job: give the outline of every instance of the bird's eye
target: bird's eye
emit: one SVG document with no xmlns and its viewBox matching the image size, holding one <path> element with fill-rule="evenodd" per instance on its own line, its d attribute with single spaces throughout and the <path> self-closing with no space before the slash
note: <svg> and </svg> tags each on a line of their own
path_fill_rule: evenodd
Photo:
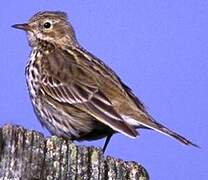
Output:
<svg viewBox="0 0 208 180">
<path fill-rule="evenodd" d="M 49 22 L 45 22 L 43 26 L 44 26 L 45 29 L 47 29 L 51 28 L 51 23 Z"/>
</svg>

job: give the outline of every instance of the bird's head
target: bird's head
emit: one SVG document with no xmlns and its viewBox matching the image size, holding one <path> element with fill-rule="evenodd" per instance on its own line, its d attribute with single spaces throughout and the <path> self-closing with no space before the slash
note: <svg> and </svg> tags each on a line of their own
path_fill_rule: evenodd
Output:
<svg viewBox="0 0 208 180">
<path fill-rule="evenodd" d="M 29 44 L 33 47 L 38 45 L 39 40 L 47 41 L 48 42 L 57 45 L 63 45 L 61 44 L 70 45 L 76 45 L 78 44 L 76 39 L 74 30 L 70 23 L 68 22 L 66 13 L 57 11 L 45 11 L 43 12 L 39 12 L 33 16 L 31 18 L 27 23 L 21 24 L 16 24 L 12 26 L 12 27 L 26 31 L 28 35 Z"/>
</svg>

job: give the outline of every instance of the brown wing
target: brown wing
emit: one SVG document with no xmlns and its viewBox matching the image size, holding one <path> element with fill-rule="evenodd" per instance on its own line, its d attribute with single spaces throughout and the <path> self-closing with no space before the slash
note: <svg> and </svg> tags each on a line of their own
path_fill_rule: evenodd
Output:
<svg viewBox="0 0 208 180">
<path fill-rule="evenodd" d="M 116 98 L 118 108 L 120 113 L 126 115 L 124 114 L 128 114 L 134 121 L 138 123 L 137 127 L 145 127 L 151 129 L 153 129 L 159 132 L 174 138 L 187 145 L 192 145 L 198 147 L 198 146 L 180 135 L 157 122 L 149 115 L 141 101 L 135 96 L 130 88 L 124 84 L 121 80 L 116 74 L 116 73 L 107 66 L 100 60 L 88 52 L 83 49 L 82 48 L 80 52 L 80 49 L 79 52 L 86 57 L 84 58 L 87 59 L 95 64 L 94 67 L 99 67 L 98 69 L 100 73 L 102 73 L 105 78 L 105 81 L 108 81 L 108 85 L 112 87 L 107 89 L 112 89 L 107 93 L 108 97 L 109 97 L 113 98 L 114 102 Z M 106 82 L 102 82 L 102 87 L 104 89 L 107 91 L 103 85 Z M 112 97 L 112 91 L 114 92 Z"/>
<path fill-rule="evenodd" d="M 108 82 L 110 82 L 111 88 L 115 90 L 116 92 L 117 97 L 119 97 L 117 100 L 119 101 L 120 100 L 126 98 L 126 102 L 131 104 L 130 107 L 133 103 L 135 107 L 132 110 L 136 107 L 140 110 L 146 113 L 145 107 L 143 103 L 135 96 L 130 88 L 124 83 L 122 81 L 113 70 L 102 61 L 89 52 L 82 48 L 79 49 L 75 49 L 73 50 L 77 52 L 75 53 L 80 53 L 81 56 L 85 58 L 83 58 L 84 61 L 93 62 L 91 63 L 95 65 L 93 66 L 92 67 L 95 72 L 96 70 L 105 77 Z M 114 97 L 116 98 L 115 95 Z M 95 68 L 96 67 L 98 68 Z M 119 96 L 120 94 L 120 97 Z"/>
<path fill-rule="evenodd" d="M 44 66 L 45 71 L 43 74 L 41 85 L 41 91 L 48 96 L 61 103 L 73 105 L 77 108 L 89 114 L 94 117 L 99 121 L 117 131 L 131 137 L 136 137 L 138 133 L 135 129 L 127 124 L 116 111 L 109 100 L 97 85 L 96 78 L 94 78 L 95 74 L 87 67 L 80 66 L 73 55 L 66 51 L 61 51 L 58 49 L 46 57 L 44 57 L 46 62 Z"/>
</svg>

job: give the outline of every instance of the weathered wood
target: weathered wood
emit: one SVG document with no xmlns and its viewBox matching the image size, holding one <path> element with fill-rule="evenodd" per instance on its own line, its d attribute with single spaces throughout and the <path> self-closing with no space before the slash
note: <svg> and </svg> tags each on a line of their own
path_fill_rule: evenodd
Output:
<svg viewBox="0 0 208 180">
<path fill-rule="evenodd" d="M 123 180 L 128 179 L 137 180 L 149 180 L 148 175 L 145 169 L 140 165 L 134 162 L 128 162 L 110 157 L 105 158 L 101 150 L 93 147 L 77 146 L 71 142 L 54 136 L 50 138 L 45 138 L 42 134 L 35 131 L 30 131 L 19 126 L 5 125 L 0 130 L 0 180 L 19 180 L 17 179 L 26 180 L 68 180 L 66 179 L 75 180 L 105 180 L 109 179 L 113 180 L 116 179 Z"/>
</svg>

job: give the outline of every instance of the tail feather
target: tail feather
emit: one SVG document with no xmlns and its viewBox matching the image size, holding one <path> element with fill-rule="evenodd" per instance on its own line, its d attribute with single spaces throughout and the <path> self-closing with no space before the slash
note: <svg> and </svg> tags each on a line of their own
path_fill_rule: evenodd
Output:
<svg viewBox="0 0 208 180">
<path fill-rule="evenodd" d="M 156 122 L 155 123 L 157 127 L 157 129 L 154 129 L 162 133 L 175 139 L 179 141 L 183 144 L 187 145 L 191 145 L 195 147 L 199 148 L 199 146 L 189 140 L 175 132 L 160 124 Z"/>
<path fill-rule="evenodd" d="M 146 127 L 154 130 L 166 135 L 175 139 L 179 141 L 183 144 L 187 145 L 191 145 L 195 147 L 200 148 L 199 146 L 182 136 L 175 132 L 169 129 L 163 125 L 157 122 L 151 117 L 149 115 L 148 120 L 146 117 L 145 119 L 142 123 L 141 120 L 139 123 Z"/>
</svg>

